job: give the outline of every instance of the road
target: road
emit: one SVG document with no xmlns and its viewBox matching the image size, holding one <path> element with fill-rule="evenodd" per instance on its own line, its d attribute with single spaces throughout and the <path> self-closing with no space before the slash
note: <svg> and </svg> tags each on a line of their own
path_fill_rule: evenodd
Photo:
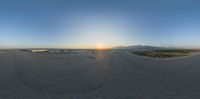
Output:
<svg viewBox="0 0 200 99">
<path fill-rule="evenodd" d="M 96 54 L 94 58 L 88 56 L 76 54 L 72 55 L 68 54 L 63 55 L 59 54 L 36 53 L 26 52 L 18 50 L 11 50 L 11 51 L 0 53 L 0 99 L 199 99 L 200 97 L 200 60 L 200 55 L 196 55 L 188 57 L 175 59 L 158 59 L 139 57 L 125 52 L 101 53 Z"/>
</svg>

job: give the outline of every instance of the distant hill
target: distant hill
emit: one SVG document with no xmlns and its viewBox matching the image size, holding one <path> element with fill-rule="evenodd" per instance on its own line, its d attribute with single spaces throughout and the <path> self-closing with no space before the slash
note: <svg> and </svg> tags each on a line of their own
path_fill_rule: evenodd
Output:
<svg viewBox="0 0 200 99">
<path fill-rule="evenodd" d="M 157 50 L 166 49 L 168 48 L 160 47 L 153 46 L 143 45 L 134 45 L 132 46 L 117 46 L 112 48 L 115 49 L 120 49 L 133 50 L 138 50 L 142 51 L 147 50 Z"/>
</svg>

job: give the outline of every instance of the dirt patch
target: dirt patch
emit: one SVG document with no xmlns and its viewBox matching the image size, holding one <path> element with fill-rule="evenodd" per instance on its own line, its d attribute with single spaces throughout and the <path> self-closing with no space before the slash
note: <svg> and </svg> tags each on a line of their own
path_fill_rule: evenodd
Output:
<svg viewBox="0 0 200 99">
<path fill-rule="evenodd" d="M 142 51 L 130 52 L 132 53 L 140 56 L 144 56 L 156 58 L 171 58 L 182 57 L 191 55 L 195 53 L 200 52 L 200 50 L 155 50 L 153 51 Z"/>
</svg>

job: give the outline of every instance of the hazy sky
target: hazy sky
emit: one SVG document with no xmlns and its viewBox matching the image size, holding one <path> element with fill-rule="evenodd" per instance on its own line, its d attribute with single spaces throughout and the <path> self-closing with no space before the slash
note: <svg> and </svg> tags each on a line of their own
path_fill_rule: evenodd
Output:
<svg viewBox="0 0 200 99">
<path fill-rule="evenodd" d="M 121 45 L 148 45 L 180 47 L 200 47 L 200 4 L 199 0 L 129 0 L 0 0 L 0 47 L 7 47 L 11 48 L 22 47 L 46 47 L 69 48 L 94 48 L 101 44 L 104 47 L 109 47 Z"/>
</svg>

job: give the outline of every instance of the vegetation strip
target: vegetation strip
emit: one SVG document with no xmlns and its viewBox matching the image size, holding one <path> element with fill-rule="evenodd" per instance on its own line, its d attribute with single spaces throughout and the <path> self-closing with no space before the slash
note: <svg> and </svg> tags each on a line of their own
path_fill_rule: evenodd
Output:
<svg viewBox="0 0 200 99">
<path fill-rule="evenodd" d="M 144 56 L 156 58 L 174 58 L 179 57 L 188 56 L 195 53 L 200 52 L 200 50 L 152 50 L 150 51 L 134 51 L 130 53 L 132 53 L 140 56 Z"/>
</svg>

